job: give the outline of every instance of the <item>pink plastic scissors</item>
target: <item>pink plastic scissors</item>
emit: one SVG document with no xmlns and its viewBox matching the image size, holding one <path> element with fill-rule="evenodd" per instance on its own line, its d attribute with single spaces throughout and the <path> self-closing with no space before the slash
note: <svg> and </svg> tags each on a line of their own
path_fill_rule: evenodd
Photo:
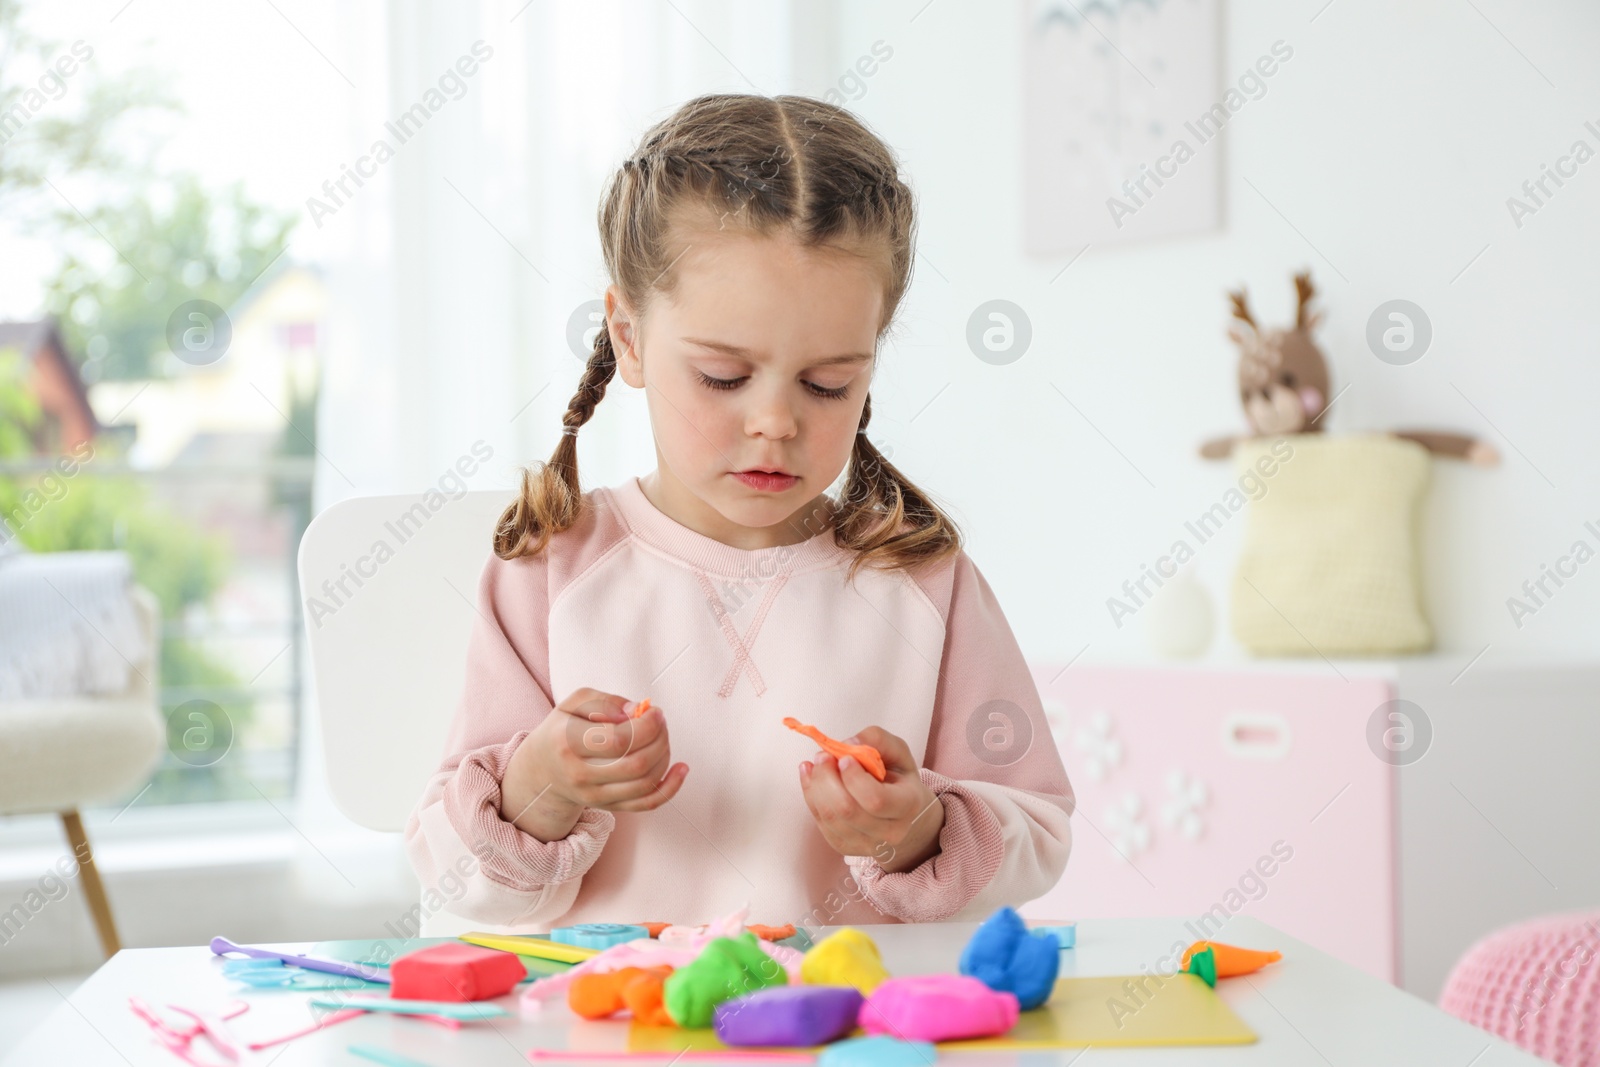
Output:
<svg viewBox="0 0 1600 1067">
<path fill-rule="evenodd" d="M 186 1026 L 174 1026 L 161 1017 L 140 998 L 131 996 L 128 1003 L 133 1012 L 147 1024 L 158 1041 L 182 1061 L 192 1067 L 230 1067 L 239 1062 L 242 1050 L 258 1051 L 310 1034 L 333 1024 L 364 1016 L 368 1012 L 359 1008 L 346 1008 L 321 1017 L 302 1029 L 278 1036 L 247 1043 L 233 1036 L 225 1024 L 248 1010 L 248 1002 L 233 1001 L 219 1013 L 199 1012 L 170 1003 L 167 1008 L 190 1018 L 193 1022 Z M 209 1063 L 197 1057 L 193 1041 L 202 1036 L 209 1040 L 226 1062 Z M 459 1020 L 433 1015 L 418 1015 L 412 1017 L 452 1030 L 458 1029 L 463 1025 Z"/>
<path fill-rule="evenodd" d="M 149 1025 L 156 1039 L 181 1060 L 193 1067 L 226 1067 L 197 1058 L 193 1041 L 202 1036 L 208 1039 L 229 1064 L 238 1062 L 241 1044 L 228 1032 L 225 1022 L 238 1016 L 248 1010 L 249 1005 L 241 1001 L 232 1002 L 219 1014 L 197 1012 L 174 1005 L 167 1005 L 172 1010 L 187 1016 L 194 1021 L 189 1026 L 175 1027 L 159 1016 L 139 997 L 130 997 L 129 1003 L 131 1010 Z"/>
</svg>

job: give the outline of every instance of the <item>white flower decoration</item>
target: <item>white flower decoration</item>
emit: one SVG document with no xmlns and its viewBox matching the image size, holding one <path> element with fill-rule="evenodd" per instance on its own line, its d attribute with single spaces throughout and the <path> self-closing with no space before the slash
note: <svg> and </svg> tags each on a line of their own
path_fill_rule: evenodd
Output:
<svg viewBox="0 0 1600 1067">
<path fill-rule="evenodd" d="M 1199 839 L 1204 830 L 1204 822 L 1200 811 L 1209 801 L 1209 791 L 1205 783 L 1175 768 L 1167 775 L 1166 784 L 1170 797 L 1162 811 L 1163 822 L 1191 841 Z"/>
<path fill-rule="evenodd" d="M 1138 794 L 1130 791 L 1124 794 L 1120 800 L 1107 805 L 1104 811 L 1104 819 L 1113 847 L 1130 863 L 1133 856 L 1150 848 L 1151 829 L 1143 820 L 1142 800 Z"/>
<path fill-rule="evenodd" d="M 1083 756 L 1085 770 L 1091 780 L 1102 781 L 1114 767 L 1121 764 L 1123 756 L 1123 746 L 1120 739 L 1112 737 L 1112 725 L 1110 716 L 1105 710 L 1097 710 L 1090 715 L 1088 725 L 1076 732 L 1075 746 Z"/>
</svg>

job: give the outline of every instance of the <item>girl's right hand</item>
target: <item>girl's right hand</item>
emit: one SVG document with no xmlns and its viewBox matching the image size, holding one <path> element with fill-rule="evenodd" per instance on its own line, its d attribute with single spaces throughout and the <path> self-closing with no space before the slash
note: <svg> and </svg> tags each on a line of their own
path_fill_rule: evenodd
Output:
<svg viewBox="0 0 1600 1067">
<path fill-rule="evenodd" d="M 637 720 L 628 718 L 635 706 L 623 697 L 584 687 L 571 693 L 528 735 L 513 754 L 501 784 L 501 817 L 544 842 L 567 836 L 585 808 L 632 813 L 652 810 L 672 799 L 689 772 L 686 764 L 671 764 L 667 725 L 660 709 L 653 707 Z"/>
</svg>

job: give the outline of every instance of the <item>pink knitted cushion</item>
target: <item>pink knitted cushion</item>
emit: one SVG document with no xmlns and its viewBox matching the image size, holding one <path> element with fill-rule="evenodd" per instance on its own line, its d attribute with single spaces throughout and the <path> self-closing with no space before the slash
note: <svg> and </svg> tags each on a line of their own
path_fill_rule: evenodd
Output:
<svg viewBox="0 0 1600 1067">
<path fill-rule="evenodd" d="M 1564 1067 L 1600 1067 L 1600 917 L 1600 912 L 1573 912 L 1543 917 L 1500 929 L 1483 938 L 1467 950 L 1449 975 L 1438 1004 L 1443 1010 Z"/>
</svg>

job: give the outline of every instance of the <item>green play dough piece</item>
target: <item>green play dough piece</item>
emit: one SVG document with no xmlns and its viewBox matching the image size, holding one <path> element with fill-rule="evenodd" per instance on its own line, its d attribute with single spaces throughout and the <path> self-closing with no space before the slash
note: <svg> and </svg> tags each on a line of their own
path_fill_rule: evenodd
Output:
<svg viewBox="0 0 1600 1067">
<path fill-rule="evenodd" d="M 669 1014 L 679 1027 L 701 1029 L 711 1027 L 716 1006 L 725 1001 L 765 988 L 787 984 L 787 975 L 783 967 L 761 949 L 754 934 L 747 931 L 735 938 L 718 938 L 711 941 L 695 960 L 671 974 L 663 985 L 663 1004 Z"/>
<path fill-rule="evenodd" d="M 1214 951 L 1208 947 L 1191 955 L 1191 958 L 1185 972 L 1198 975 L 1212 988 L 1216 986 L 1217 976 Z"/>
</svg>

